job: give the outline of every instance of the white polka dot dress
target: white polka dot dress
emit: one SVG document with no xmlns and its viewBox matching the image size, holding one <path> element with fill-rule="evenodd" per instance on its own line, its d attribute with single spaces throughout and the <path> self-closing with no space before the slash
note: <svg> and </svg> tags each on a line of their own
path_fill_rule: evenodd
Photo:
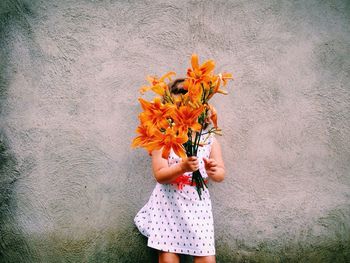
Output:
<svg viewBox="0 0 350 263">
<path fill-rule="evenodd" d="M 148 238 L 148 246 L 158 250 L 196 256 L 200 256 L 215 255 L 214 223 L 213 221 L 212 206 L 208 187 L 201 192 L 202 200 L 200 200 L 195 186 L 185 184 L 182 189 L 178 189 L 178 186 L 174 184 L 161 184 L 157 182 L 148 202 L 144 205 L 134 218 L 134 222 L 140 232 Z M 213 136 L 205 134 L 201 138 L 206 144 L 198 148 L 198 156 L 200 164 L 200 171 L 204 179 L 208 177 L 204 167 L 203 157 L 209 158 Z M 169 166 L 180 163 L 182 159 L 171 150 L 168 160 Z M 184 174 L 191 175 L 191 171 Z M 207 182 L 209 189 L 211 187 Z"/>
</svg>

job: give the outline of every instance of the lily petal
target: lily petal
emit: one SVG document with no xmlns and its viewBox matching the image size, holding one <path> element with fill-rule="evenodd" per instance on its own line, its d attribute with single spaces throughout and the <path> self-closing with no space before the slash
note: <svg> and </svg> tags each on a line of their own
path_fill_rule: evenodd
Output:
<svg viewBox="0 0 350 263">
<path fill-rule="evenodd" d="M 183 159 L 185 159 L 187 157 L 186 152 L 183 146 L 178 144 L 174 144 L 176 145 L 173 145 L 173 150 L 177 155 Z"/>
<path fill-rule="evenodd" d="M 171 147 L 170 145 L 164 145 L 164 147 L 162 153 L 162 158 L 167 159 L 168 159 L 170 153 Z"/>
<path fill-rule="evenodd" d="M 194 53 L 193 55 L 192 53 L 191 62 L 192 68 L 195 70 L 199 68 L 198 59 L 198 55 Z"/>
</svg>

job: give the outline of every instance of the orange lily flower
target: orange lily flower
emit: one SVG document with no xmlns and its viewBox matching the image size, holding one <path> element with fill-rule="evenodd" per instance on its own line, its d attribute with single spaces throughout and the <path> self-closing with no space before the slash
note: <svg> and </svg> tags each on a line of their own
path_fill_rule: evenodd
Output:
<svg viewBox="0 0 350 263">
<path fill-rule="evenodd" d="M 165 82 L 166 77 L 170 81 L 171 81 L 171 77 L 172 75 L 176 75 L 176 73 L 172 71 L 171 71 L 167 73 L 160 78 L 159 79 L 155 76 L 147 76 L 147 80 L 150 82 L 151 86 L 144 86 L 140 88 L 140 93 L 143 94 L 147 91 L 149 90 L 153 90 L 156 93 L 162 96 L 164 96 L 165 92 L 168 90 L 168 86 Z"/>
<path fill-rule="evenodd" d="M 218 128 L 217 121 L 217 112 L 213 105 L 208 104 L 208 105 L 210 112 L 210 118 L 213 123 L 214 127 L 217 128 Z"/>
<path fill-rule="evenodd" d="M 152 130 L 145 126 L 141 125 L 136 129 L 136 132 L 140 135 L 133 139 L 132 144 L 132 148 L 138 147 L 142 147 L 153 140 L 154 138 Z"/>
<path fill-rule="evenodd" d="M 204 108 L 204 105 L 200 106 L 199 108 L 195 109 L 187 105 L 184 105 L 175 110 L 175 114 L 173 115 L 173 119 L 177 125 L 181 125 L 183 130 L 184 129 L 187 133 L 187 129 L 190 128 L 194 131 L 200 131 L 202 125 L 198 123 L 198 119 L 199 115 L 203 112 Z"/>
<path fill-rule="evenodd" d="M 183 144 L 188 141 L 187 131 L 185 132 L 181 132 L 181 130 L 176 130 L 176 129 L 172 127 L 168 127 L 165 131 L 164 133 L 160 132 L 159 130 L 155 131 L 154 135 L 154 139 L 149 143 L 145 146 L 148 150 L 149 151 L 161 149 L 163 146 L 162 155 L 163 159 L 167 159 L 170 153 L 171 147 L 175 153 L 180 157 L 184 159 L 187 157 L 186 154 Z"/>
<path fill-rule="evenodd" d="M 221 90 L 220 87 L 221 81 L 223 81 L 223 86 L 226 86 L 228 79 L 232 79 L 232 74 L 230 73 L 220 73 L 216 78 L 216 82 L 217 80 L 215 87 L 213 91 L 213 93 L 221 93 L 226 95 L 228 94 L 227 91 Z"/>
<path fill-rule="evenodd" d="M 224 82 L 223 86 L 226 86 L 228 79 L 233 79 L 233 77 L 231 73 L 230 73 L 224 72 L 226 73 L 220 73 L 219 75 L 220 79 Z"/>
<path fill-rule="evenodd" d="M 199 102 L 201 98 L 203 92 L 202 90 L 201 83 L 199 82 L 197 82 L 192 79 L 186 79 L 183 85 L 188 91 L 188 97 L 194 102 L 198 101 Z"/>
<path fill-rule="evenodd" d="M 187 89 L 190 97 L 193 102 L 201 100 L 203 93 L 203 89 L 210 89 L 208 83 L 212 82 L 212 78 L 211 74 L 215 67 L 215 63 L 213 60 L 209 60 L 204 63 L 199 67 L 198 58 L 197 54 L 192 54 L 191 61 L 192 69 L 190 68 L 187 69 L 187 77 L 188 77 L 185 81 L 184 85 Z M 202 87 L 203 84 L 203 88 Z"/>
<path fill-rule="evenodd" d="M 190 67 L 187 71 L 187 75 L 188 77 L 199 81 L 203 80 L 207 80 L 207 76 L 213 71 L 215 67 L 215 63 L 213 60 L 209 60 L 204 63 L 200 66 L 199 67 L 198 56 L 197 54 L 192 54 L 191 60 L 192 70 Z"/>
<path fill-rule="evenodd" d="M 141 122 L 144 126 L 150 127 L 165 128 L 169 126 L 169 123 L 167 118 L 170 117 L 176 108 L 174 105 L 170 104 L 164 104 L 162 103 L 160 97 L 156 97 L 153 102 L 149 102 L 141 98 L 139 98 L 141 105 L 144 110 L 145 111 L 139 114 L 139 118 Z"/>
</svg>

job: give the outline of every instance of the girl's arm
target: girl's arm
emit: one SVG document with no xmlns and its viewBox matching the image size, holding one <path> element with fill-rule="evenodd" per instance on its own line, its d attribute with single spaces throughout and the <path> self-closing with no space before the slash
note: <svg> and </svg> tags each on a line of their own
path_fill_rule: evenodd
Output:
<svg viewBox="0 0 350 263">
<path fill-rule="evenodd" d="M 203 158 L 205 165 L 206 170 L 208 175 L 212 180 L 216 182 L 220 182 L 224 180 L 225 175 L 225 171 L 224 160 L 223 162 L 221 147 L 219 143 L 215 137 L 213 137 L 213 141 L 211 151 L 209 158 L 210 159 L 204 158 Z"/>
<path fill-rule="evenodd" d="M 152 160 L 153 172 L 154 176 L 157 181 L 162 184 L 170 183 L 176 179 L 179 176 L 186 172 L 196 171 L 199 167 L 199 163 L 197 157 L 192 156 L 187 158 L 180 163 L 175 164 L 170 167 L 168 165 L 168 161 L 162 157 L 162 149 L 158 150 L 154 150 L 151 154 L 152 156 Z"/>
</svg>

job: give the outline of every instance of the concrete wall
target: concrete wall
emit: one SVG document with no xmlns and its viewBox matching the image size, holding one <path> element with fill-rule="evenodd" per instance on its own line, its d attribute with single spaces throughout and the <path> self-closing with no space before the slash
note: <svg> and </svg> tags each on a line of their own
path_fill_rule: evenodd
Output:
<svg viewBox="0 0 350 263">
<path fill-rule="evenodd" d="M 133 225 L 133 217 L 147 200 L 155 184 L 151 171 L 150 158 L 143 149 L 131 150 L 130 145 L 137 123 L 139 87 L 146 84 L 145 76 L 150 73 L 160 75 L 170 70 L 185 74 L 192 53 L 197 52 L 201 61 L 215 59 L 218 72 L 226 70 L 234 74 L 236 80 L 228 85 L 230 95 L 213 98 L 225 136 L 220 138 L 228 174 L 223 183 L 210 185 L 213 204 L 218 262 L 350 262 L 350 4 L 348 0 L 330 1 L 243 1 L 82 1 L 2 0 L 0 4 L 0 133 L 0 174 L 0 262 L 150 262 L 156 258 L 154 252 L 146 246 L 146 241 Z"/>
</svg>

